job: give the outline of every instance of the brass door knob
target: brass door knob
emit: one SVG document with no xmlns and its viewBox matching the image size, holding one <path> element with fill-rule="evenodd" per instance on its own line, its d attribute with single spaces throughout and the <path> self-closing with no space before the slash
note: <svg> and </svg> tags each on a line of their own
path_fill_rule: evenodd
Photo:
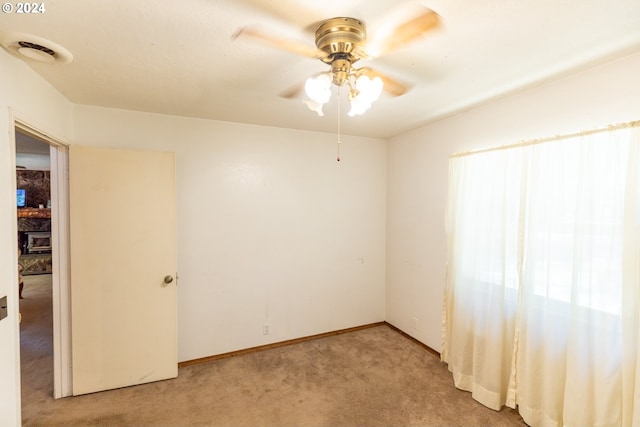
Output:
<svg viewBox="0 0 640 427">
<path fill-rule="evenodd" d="M 171 275 L 168 275 L 164 277 L 164 282 L 165 284 L 169 284 L 173 282 L 174 279 L 173 278 Z"/>
</svg>

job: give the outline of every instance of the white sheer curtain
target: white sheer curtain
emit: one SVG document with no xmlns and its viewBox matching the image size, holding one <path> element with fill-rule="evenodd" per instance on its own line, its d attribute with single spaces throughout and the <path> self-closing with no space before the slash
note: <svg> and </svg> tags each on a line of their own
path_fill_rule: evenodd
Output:
<svg viewBox="0 0 640 427">
<path fill-rule="evenodd" d="M 640 123 L 633 123 L 611 129 L 451 158 L 447 217 L 448 251 L 447 284 L 443 309 L 443 335 L 442 360 L 448 363 L 457 387 L 471 392 L 474 398 L 497 411 L 504 405 L 518 408 L 526 423 L 535 426 L 640 426 L 640 328 Z"/>
</svg>

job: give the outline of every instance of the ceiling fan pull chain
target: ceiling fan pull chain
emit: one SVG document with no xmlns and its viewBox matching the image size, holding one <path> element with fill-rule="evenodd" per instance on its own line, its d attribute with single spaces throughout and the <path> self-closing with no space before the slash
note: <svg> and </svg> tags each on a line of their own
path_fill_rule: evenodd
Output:
<svg viewBox="0 0 640 427">
<path fill-rule="evenodd" d="M 338 119 L 337 140 L 337 161 L 340 162 L 340 147 L 342 142 L 341 139 L 341 95 L 341 88 L 342 87 L 338 86 Z"/>
</svg>

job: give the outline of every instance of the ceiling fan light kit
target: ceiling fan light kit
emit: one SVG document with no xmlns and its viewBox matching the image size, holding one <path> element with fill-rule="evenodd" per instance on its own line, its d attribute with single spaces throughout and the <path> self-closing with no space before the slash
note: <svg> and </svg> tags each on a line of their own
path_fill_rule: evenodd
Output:
<svg viewBox="0 0 640 427">
<path fill-rule="evenodd" d="M 348 116 L 353 116 L 362 114 L 371 107 L 372 103 L 376 101 L 381 95 L 383 88 L 383 82 L 378 76 L 371 79 L 366 75 L 361 75 L 355 78 L 355 74 L 350 74 L 343 84 L 347 84 L 349 89 L 348 98 L 351 108 Z M 311 111 L 315 111 L 318 115 L 323 116 L 324 114 L 322 110 L 323 105 L 329 102 L 331 95 L 331 91 L 332 77 L 329 72 L 307 79 L 305 86 L 305 91 L 309 99 L 304 101 Z"/>
</svg>

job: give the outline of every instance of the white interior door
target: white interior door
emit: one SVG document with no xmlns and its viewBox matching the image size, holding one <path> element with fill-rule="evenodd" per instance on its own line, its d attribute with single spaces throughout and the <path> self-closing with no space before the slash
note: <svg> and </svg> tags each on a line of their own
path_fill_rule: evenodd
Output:
<svg viewBox="0 0 640 427">
<path fill-rule="evenodd" d="M 71 145 L 69 161 L 70 224 L 73 390 L 76 395 L 177 377 L 177 300 L 176 281 L 177 255 L 175 177 L 175 153 L 165 152 L 106 149 Z"/>
</svg>

